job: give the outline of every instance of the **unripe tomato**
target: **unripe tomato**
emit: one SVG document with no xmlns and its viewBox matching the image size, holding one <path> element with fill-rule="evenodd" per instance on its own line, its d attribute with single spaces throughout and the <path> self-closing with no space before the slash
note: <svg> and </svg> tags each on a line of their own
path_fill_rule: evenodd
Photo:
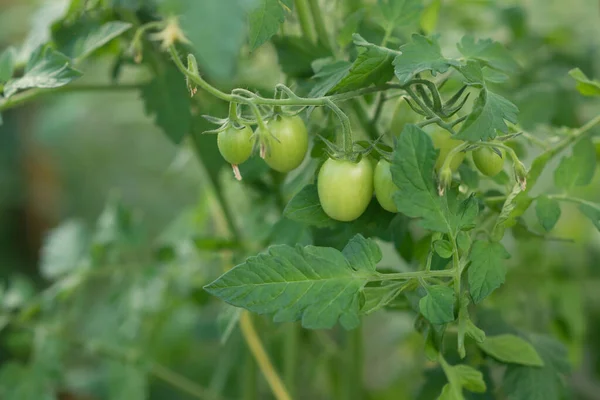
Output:
<svg viewBox="0 0 600 400">
<path fill-rule="evenodd" d="M 390 124 L 390 130 L 393 136 L 398 137 L 404 129 L 405 125 L 415 123 L 418 121 L 418 117 L 416 113 L 411 109 L 407 102 L 405 98 L 401 97 L 398 102 L 395 109 L 393 117 Z"/>
<path fill-rule="evenodd" d="M 253 133 L 251 129 L 247 127 L 241 129 L 237 129 L 230 125 L 227 129 L 218 133 L 217 142 L 220 153 L 227 162 L 233 165 L 237 165 L 246 161 L 252 153 L 253 145 L 251 138 Z"/>
<path fill-rule="evenodd" d="M 435 148 L 439 150 L 439 154 L 436 162 L 435 169 L 439 171 L 450 151 L 463 143 L 463 141 L 452 139 L 452 135 L 448 132 L 444 130 L 437 130 L 430 134 Z M 450 164 L 450 168 L 453 172 L 457 170 L 464 159 L 466 155 L 463 151 L 455 154 Z"/>
<path fill-rule="evenodd" d="M 502 157 L 498 156 L 498 154 L 491 149 L 487 147 L 482 147 L 472 152 L 473 160 L 478 170 L 483 174 L 487 176 L 492 177 L 496 176 L 503 168 L 505 155 L 504 150 L 500 149 Z"/>
<path fill-rule="evenodd" d="M 303 120 L 297 116 L 289 117 L 281 116 L 272 120 L 267 124 L 270 132 L 274 137 L 269 136 L 268 139 L 270 148 L 265 157 L 266 163 L 273 169 L 280 172 L 288 172 L 298 167 L 302 162 L 306 154 L 308 147 L 308 134 Z"/>
<path fill-rule="evenodd" d="M 367 158 L 363 157 L 360 162 L 356 163 L 344 160 L 328 159 L 322 166 L 318 175 L 318 194 L 321 205 L 326 214 L 333 219 L 340 221 L 352 221 L 359 217 L 366 209 L 373 195 L 373 168 Z"/>
<path fill-rule="evenodd" d="M 375 168 L 374 177 L 374 185 L 375 195 L 382 208 L 390 212 L 396 213 L 398 211 L 394 201 L 393 196 L 398 190 L 398 187 L 393 183 L 392 176 L 390 169 L 390 163 L 384 159 L 381 159 Z"/>
</svg>

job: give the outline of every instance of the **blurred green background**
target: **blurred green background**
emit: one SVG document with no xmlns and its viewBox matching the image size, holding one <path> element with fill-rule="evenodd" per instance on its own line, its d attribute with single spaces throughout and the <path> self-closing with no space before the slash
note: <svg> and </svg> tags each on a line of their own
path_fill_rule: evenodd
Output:
<svg viewBox="0 0 600 400">
<path fill-rule="evenodd" d="M 48 231 L 70 220 L 64 229 L 65 241 L 103 231 L 111 241 L 125 243 L 127 256 L 115 262 L 106 254 L 102 255 L 113 274 L 77 288 L 77 302 L 53 307 L 47 322 L 53 325 L 57 311 L 72 328 L 93 339 L 104 339 L 119 346 L 144 352 L 215 392 L 223 393 L 229 398 L 244 398 L 244 389 L 258 384 L 259 398 L 271 398 L 265 382 L 258 375 L 237 332 L 221 347 L 217 317 L 222 305 L 209 299 L 201 288 L 225 262 L 220 254 L 199 250 L 187 239 L 221 232 L 207 175 L 197 162 L 188 143 L 177 148 L 148 117 L 136 91 L 96 93 L 68 93 L 49 96 L 3 114 L 4 123 L 0 127 L 0 277 L 15 296 L 27 297 L 49 285 L 38 265 Z M 504 42 L 524 68 L 503 90 L 520 108 L 520 124 L 538 137 L 547 137 L 551 127 L 577 127 L 600 112 L 599 102 L 579 96 L 566 72 L 577 66 L 589 76 L 600 77 L 600 12 L 597 0 L 561 0 L 491 1 L 443 0 L 436 31 L 442 33 L 442 44 L 451 55 L 455 44 L 466 32 Z M 564 208 L 562 218 L 553 233 L 561 242 L 511 238 L 511 246 L 519 250 L 511 261 L 507 282 L 491 302 L 512 323 L 535 332 L 549 332 L 564 340 L 575 369 L 568 398 L 600 400 L 600 234 L 573 209 Z M 146 374 L 142 368 L 63 348 L 64 344 L 38 331 L 31 335 L 10 331 L 1 332 L 0 365 L 12 365 L 0 374 L 0 383 L 14 387 L 22 385 L 32 400 L 42 392 L 46 381 L 60 382 L 58 399 L 191 399 Z M 428 365 L 422 354 L 422 341 L 413 330 L 413 313 L 382 311 L 365 320 L 361 333 L 365 343 L 362 374 L 371 399 L 430 399 L 440 389 L 422 390 L 421 366 Z M 305 345 L 298 369 L 299 399 L 331 399 L 344 375 L 344 333 L 336 332 L 302 332 L 299 338 Z M 0 0 L 0 49 L 20 43 L 24 54 L 47 36 L 50 23 L 64 10 L 65 1 Z M 240 64 L 234 85 L 270 88 L 282 78 L 274 48 L 269 44 Z M 260 204 L 249 211 L 247 202 L 254 198 L 235 184 L 227 170 L 221 176 L 239 220 L 245 220 L 243 236 L 256 243 L 273 219 L 262 214 Z M 285 362 L 280 346 L 290 327 L 275 325 L 262 319 L 256 322 L 277 367 Z M 85 64 L 83 83 L 109 82 L 112 59 L 99 57 Z M 122 82 L 142 82 L 146 76 L 142 68 L 125 69 Z M 587 198 L 600 200 L 598 173 L 594 183 L 580 193 Z M 66 242 L 62 256 L 78 251 Z M 390 245 L 384 260 L 397 260 Z M 322 2 L 325 9 L 335 9 L 337 1 Z M 536 153 L 532 148 L 524 159 L 527 166 Z M 526 218 L 535 226 L 535 215 L 531 209 Z M 548 175 L 539 190 L 552 186 Z"/>
</svg>

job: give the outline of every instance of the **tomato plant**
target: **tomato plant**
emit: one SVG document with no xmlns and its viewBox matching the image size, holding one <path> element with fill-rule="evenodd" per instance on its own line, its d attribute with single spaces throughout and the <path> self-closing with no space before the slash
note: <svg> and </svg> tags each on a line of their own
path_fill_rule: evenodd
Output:
<svg viewBox="0 0 600 400">
<path fill-rule="evenodd" d="M 597 56 L 597 1 L 552 2 L 403 0 L 148 0 L 58 1 L 36 6 L 29 0 L 5 0 L 0 27 L 0 202 L 0 398 L 4 400 L 141 399 L 445 399 L 552 400 L 597 398 L 600 384 L 600 304 L 597 297 L 600 217 L 597 170 L 600 92 Z M 23 16 L 35 10 L 30 31 Z"/>
</svg>

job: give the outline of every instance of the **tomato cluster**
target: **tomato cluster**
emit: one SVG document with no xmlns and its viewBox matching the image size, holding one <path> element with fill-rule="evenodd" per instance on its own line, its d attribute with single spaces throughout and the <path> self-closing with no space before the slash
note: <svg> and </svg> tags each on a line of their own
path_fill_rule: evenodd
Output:
<svg viewBox="0 0 600 400">
<path fill-rule="evenodd" d="M 263 144 L 266 148 L 264 156 L 265 162 L 273 169 L 280 172 L 288 172 L 296 168 L 302 163 L 308 148 L 308 134 L 303 120 L 297 116 L 277 116 L 267 123 L 267 132 L 261 132 L 259 128 L 256 133 L 266 139 Z M 224 159 L 232 165 L 238 177 L 237 166 L 245 161 L 251 156 L 254 146 L 254 135 L 251 129 L 247 127 L 238 129 L 230 125 L 225 129 L 219 132 L 217 141 L 219 150 Z"/>
</svg>

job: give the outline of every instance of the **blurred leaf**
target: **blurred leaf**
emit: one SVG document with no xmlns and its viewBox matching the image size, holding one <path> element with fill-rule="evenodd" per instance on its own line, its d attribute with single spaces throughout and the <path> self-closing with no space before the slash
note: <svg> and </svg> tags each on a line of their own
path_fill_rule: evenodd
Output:
<svg viewBox="0 0 600 400">
<path fill-rule="evenodd" d="M 519 124 L 526 129 L 532 129 L 541 124 L 549 124 L 554 116 L 560 104 L 557 94 L 556 88 L 547 84 L 538 84 L 534 85 L 528 85 L 518 92 L 514 98 L 515 102 L 519 109 Z"/>
<path fill-rule="evenodd" d="M 107 22 L 101 25 L 93 21 L 86 21 L 84 18 L 73 25 L 61 25 L 53 34 L 55 40 L 58 46 L 58 50 L 78 62 L 89 56 L 95 51 L 122 34 L 131 28 L 131 24 L 126 22 L 118 21 L 113 21 Z"/>
<path fill-rule="evenodd" d="M 243 309 L 241 308 L 235 307 L 228 304 L 224 304 L 222 309 L 217 317 L 217 324 L 219 329 L 220 335 L 220 343 L 223 344 L 227 342 L 237 325 L 241 316 Z"/>
<path fill-rule="evenodd" d="M 427 293 L 419 302 L 419 308 L 422 315 L 433 324 L 439 325 L 451 322 L 455 320 L 454 311 L 454 304 L 456 300 L 453 289 L 445 286 L 436 285 L 425 287 Z"/>
<path fill-rule="evenodd" d="M 561 209 L 559 204 L 556 200 L 550 199 L 546 196 L 539 196 L 536 201 L 536 214 L 539 221 L 542 226 L 546 231 L 550 231 L 555 225 L 559 219 L 561 214 Z"/>
<path fill-rule="evenodd" d="M 321 206 L 319 199 L 316 185 L 312 184 L 306 186 L 290 200 L 284 210 L 283 215 L 291 220 L 318 227 L 326 227 L 335 225 L 335 221 L 327 216 Z"/>
<path fill-rule="evenodd" d="M 312 236 L 310 231 L 305 224 L 286 218 L 281 218 L 275 225 L 270 235 L 271 236 L 270 243 L 273 244 L 286 244 L 292 246 L 297 244 L 302 245 L 308 245 L 312 244 Z"/>
<path fill-rule="evenodd" d="M 12 77 L 14 69 L 16 56 L 16 51 L 14 47 L 9 47 L 3 51 L 0 55 L 0 82 L 6 82 Z"/>
<path fill-rule="evenodd" d="M 507 99 L 484 88 L 480 92 L 478 97 L 474 104 L 472 112 L 462 125 L 460 130 L 455 138 L 475 142 L 481 140 L 489 140 L 495 138 L 497 134 L 496 130 L 504 133 L 508 133 L 508 127 L 504 121 L 516 123 L 518 111 L 517 107 Z"/>
<path fill-rule="evenodd" d="M 161 3 L 161 7 L 166 13 L 180 16 L 180 24 L 186 36 L 191 42 L 201 70 L 214 79 L 223 80 L 230 79 L 234 75 L 240 50 L 245 41 L 248 29 L 247 22 L 248 13 L 252 11 L 257 4 L 256 0 L 230 0 L 208 1 L 186 0 L 166 0 Z"/>
<path fill-rule="evenodd" d="M 390 53 L 377 47 L 368 47 L 360 43 L 366 41 L 356 33 L 353 37 L 355 44 L 360 48 L 358 56 L 350 68 L 348 73 L 331 91 L 349 91 L 369 86 L 372 84 L 376 85 L 383 84 L 392 78 L 394 74 L 392 64 L 393 58 Z"/>
<path fill-rule="evenodd" d="M 302 325 L 309 329 L 329 329 L 339 320 L 341 324 L 348 329 L 356 327 L 359 322 L 359 294 L 369 277 L 375 273 L 365 265 L 360 265 L 354 270 L 340 251 L 330 248 L 308 246 L 295 248 L 284 245 L 277 245 L 269 248 L 267 252 L 248 259 L 205 287 L 208 292 L 238 307 L 243 307 L 260 314 L 274 313 L 274 322 L 290 322 L 302 319 Z M 356 256 L 355 251 L 350 252 Z"/>
<path fill-rule="evenodd" d="M 249 15 L 249 23 L 250 27 L 249 32 L 249 42 L 251 51 L 255 50 L 277 33 L 282 22 L 284 22 L 286 13 L 284 8 L 280 0 L 257 0 L 258 4 L 254 8 Z"/>
<path fill-rule="evenodd" d="M 143 400 L 148 398 L 149 394 L 148 380 L 145 372 L 140 367 L 115 361 L 110 361 L 107 363 L 108 371 L 108 397 L 112 400 Z"/>
<path fill-rule="evenodd" d="M 432 0 L 425 8 L 421 16 L 420 21 L 420 25 L 426 36 L 427 35 L 431 35 L 436 29 L 439 17 L 441 6 L 441 0 Z"/>
<path fill-rule="evenodd" d="M 210 237 L 195 237 L 193 240 L 196 247 L 200 250 L 204 250 L 217 251 L 225 249 L 239 249 L 241 245 L 237 242 L 232 240 L 220 238 Z"/>
<path fill-rule="evenodd" d="M 331 91 L 331 89 L 340 83 L 344 77 L 348 75 L 352 64 L 346 61 L 336 61 L 334 62 L 323 66 L 313 75 L 312 79 L 316 82 L 309 94 L 309 97 L 320 97 Z"/>
<path fill-rule="evenodd" d="M 173 143 L 180 143 L 189 132 L 191 127 L 190 98 L 184 79 L 180 72 L 173 66 L 168 66 L 162 74 L 155 75 L 153 79 L 142 87 L 141 94 L 145 106 L 145 110 L 148 115 L 155 115 L 155 121 L 158 126 L 162 128 L 164 132 Z"/>
<path fill-rule="evenodd" d="M 55 390 L 48 377 L 45 373 L 34 365 L 24 366 L 15 362 L 10 362 L 3 365 L 0 371 L 0 397 L 4 400 L 58 400 L 55 395 L 54 390 Z"/>
<path fill-rule="evenodd" d="M 1 297 L 2 302 L 1 306 L 6 310 L 14 310 L 24 305 L 26 301 L 33 297 L 35 293 L 35 288 L 29 279 L 20 275 L 11 277 L 9 281 L 8 285 Z"/>
<path fill-rule="evenodd" d="M 569 71 L 569 75 L 577 81 L 576 87 L 579 92 L 583 95 L 588 96 L 600 96 L 600 81 L 596 79 L 590 80 L 578 67 Z"/>
<path fill-rule="evenodd" d="M 45 239 L 40 256 L 40 271 L 43 277 L 50 280 L 56 279 L 76 269 L 80 264 L 88 249 L 88 241 L 86 229 L 80 221 L 75 220 L 71 220 L 63 223 L 59 226 L 51 231 Z"/>
<path fill-rule="evenodd" d="M 587 217 L 591 221 L 598 231 L 600 231 L 600 205 L 591 203 L 587 203 L 585 204 L 581 204 L 579 207 L 580 212 Z"/>
<path fill-rule="evenodd" d="M 4 87 L 4 96 L 8 98 L 19 90 L 31 88 L 54 88 L 63 86 L 80 77 L 82 73 L 76 70 L 71 66 L 69 58 L 48 46 L 40 46 L 37 50 L 33 52 L 26 66 L 24 76 L 9 80 Z"/>
<path fill-rule="evenodd" d="M 458 46 L 459 51 L 466 57 L 478 60 L 495 69 L 509 73 L 517 73 L 519 66 L 512 56 L 501 44 L 490 39 L 481 39 L 477 41 L 471 36 L 464 36 Z"/>
<path fill-rule="evenodd" d="M 474 189 L 479 186 L 479 174 L 466 163 L 464 162 L 459 166 L 458 173 L 459 171 L 461 181 L 469 187 L 469 188 Z"/>
<path fill-rule="evenodd" d="M 479 303 L 503 283 L 504 283 L 506 274 L 506 268 L 503 264 L 503 260 L 511 257 L 501 244 L 496 242 L 487 242 L 478 240 L 474 242 L 470 255 L 471 265 L 468 270 L 468 278 L 470 294 L 474 302 Z"/>
<path fill-rule="evenodd" d="M 528 342 L 517 336 L 509 334 L 494 336 L 487 336 L 484 342 L 478 343 L 479 348 L 488 355 L 503 363 L 542 367 L 544 363 L 533 346 Z"/>
<path fill-rule="evenodd" d="M 292 77 L 303 78 L 308 78 L 313 75 L 312 65 L 313 61 L 329 56 L 329 52 L 323 47 L 318 44 L 315 44 L 300 37 L 290 36 L 276 36 L 272 40 L 277 52 L 278 59 L 281 69 L 284 73 Z"/>
<path fill-rule="evenodd" d="M 340 28 L 336 38 L 338 44 L 340 48 L 344 48 L 352 42 L 352 37 L 355 32 L 357 32 L 360 24 L 363 20 L 367 11 L 363 8 L 361 8 L 348 16 Z"/>
<path fill-rule="evenodd" d="M 583 186 L 587 185 L 592 181 L 596 167 L 596 156 L 594 144 L 588 139 L 581 139 L 573 148 L 571 157 L 563 157 L 554 174 L 554 180 L 555 184 L 558 188 L 569 189 L 575 186 Z"/>
<path fill-rule="evenodd" d="M 428 38 L 422 35 L 414 34 L 410 42 L 400 47 L 401 55 L 396 56 L 393 62 L 395 69 L 395 73 L 401 84 L 406 84 L 416 75 L 425 71 L 430 71 L 434 76 L 438 73 L 445 73 L 452 66 L 456 66 L 460 65 L 457 60 L 448 59 L 442 56 L 440 46 L 435 38 Z"/>
<path fill-rule="evenodd" d="M 378 7 L 376 15 L 376 20 L 386 32 L 392 32 L 395 28 L 412 24 L 418 21 L 422 8 L 422 4 L 421 0 L 378 0 Z"/>
</svg>

